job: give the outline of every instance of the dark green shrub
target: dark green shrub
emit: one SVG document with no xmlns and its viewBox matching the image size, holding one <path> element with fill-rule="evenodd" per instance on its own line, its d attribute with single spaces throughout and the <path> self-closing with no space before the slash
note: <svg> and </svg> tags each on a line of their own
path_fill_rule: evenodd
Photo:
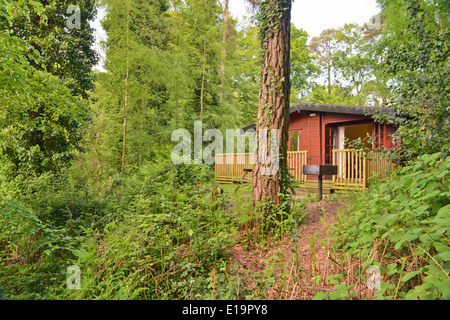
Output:
<svg viewBox="0 0 450 320">
<path fill-rule="evenodd" d="M 381 268 L 381 288 L 375 292 L 380 299 L 450 299 L 450 179 L 450 157 L 441 158 L 443 154 L 437 153 L 432 155 L 423 155 L 363 194 L 356 197 L 347 217 L 337 230 L 337 235 L 340 240 L 340 249 L 356 258 L 360 256 L 364 270 L 372 264 Z"/>
</svg>

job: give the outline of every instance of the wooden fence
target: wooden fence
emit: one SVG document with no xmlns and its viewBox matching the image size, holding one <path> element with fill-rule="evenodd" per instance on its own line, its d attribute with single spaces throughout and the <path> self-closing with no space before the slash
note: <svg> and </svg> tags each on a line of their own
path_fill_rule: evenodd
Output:
<svg viewBox="0 0 450 320">
<path fill-rule="evenodd" d="M 332 151 L 333 164 L 338 166 L 338 174 L 333 177 L 334 189 L 352 189 L 359 188 L 366 189 L 368 181 L 368 179 L 376 173 L 379 173 L 378 178 L 381 179 L 386 178 L 389 173 L 394 169 L 394 164 L 390 160 L 383 158 L 382 154 L 374 150 L 365 155 L 362 150 L 346 149 L 336 149 Z"/>
<path fill-rule="evenodd" d="M 336 149 L 332 151 L 332 164 L 338 166 L 338 171 L 337 175 L 333 176 L 333 182 L 335 189 L 339 189 L 366 188 L 366 179 L 367 163 L 362 153 L 362 151 L 350 149 Z"/>
<path fill-rule="evenodd" d="M 221 182 L 234 182 L 241 179 L 245 173 L 244 168 L 252 168 L 256 162 L 256 155 L 248 153 L 238 153 L 234 154 L 215 154 L 215 177 L 216 181 Z M 251 181 L 252 175 L 248 173 L 244 180 Z"/>
<path fill-rule="evenodd" d="M 348 190 L 359 189 L 366 189 L 369 177 L 379 172 L 378 178 L 384 178 L 394 169 L 394 165 L 390 160 L 384 159 L 379 152 L 374 151 L 365 156 L 361 150 L 347 149 L 336 149 L 332 151 L 332 164 L 338 166 L 338 174 L 332 178 L 332 183 L 331 188 L 336 189 Z M 240 182 L 250 182 L 252 178 L 251 172 L 244 177 L 245 169 L 252 169 L 256 161 L 256 154 L 242 153 L 239 154 L 217 154 L 215 157 L 215 178 L 217 182 L 227 183 Z M 287 160 L 293 180 L 299 182 L 301 186 L 308 180 L 307 176 L 302 173 L 302 166 L 308 163 L 308 151 L 295 151 L 293 152 L 288 152 L 288 158 Z"/>
<path fill-rule="evenodd" d="M 307 175 L 304 175 L 302 169 L 304 164 L 307 164 L 308 155 L 308 151 L 288 151 L 287 165 L 290 170 L 289 172 L 293 177 L 293 181 L 298 181 L 302 183 L 306 181 L 307 179 Z"/>
<path fill-rule="evenodd" d="M 391 161 L 385 158 L 380 152 L 372 151 L 367 156 L 367 178 L 371 177 L 376 173 L 378 173 L 378 179 L 383 179 L 387 177 L 389 173 L 393 171 L 396 165 Z"/>
<path fill-rule="evenodd" d="M 215 154 L 215 179 L 219 182 L 236 182 L 241 180 L 245 173 L 244 168 L 252 168 L 256 162 L 256 155 L 248 153 L 238 153 L 234 154 Z M 288 152 L 288 167 L 291 169 L 289 173 L 293 176 L 293 180 L 302 182 L 306 181 L 306 175 L 303 175 L 302 170 L 303 164 L 307 164 L 307 151 L 296 151 L 294 152 Z M 243 182 L 251 181 L 252 175 L 248 173 L 243 180 L 246 180 Z"/>
</svg>

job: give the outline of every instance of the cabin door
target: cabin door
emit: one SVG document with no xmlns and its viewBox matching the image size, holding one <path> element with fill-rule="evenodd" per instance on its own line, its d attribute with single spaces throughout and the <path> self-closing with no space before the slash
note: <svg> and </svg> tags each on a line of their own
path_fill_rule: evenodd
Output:
<svg viewBox="0 0 450 320">
<path fill-rule="evenodd" d="M 327 125 L 325 128 L 325 153 L 324 164 L 332 164 L 332 150 L 337 148 L 337 131 L 338 131 L 336 126 Z"/>
</svg>

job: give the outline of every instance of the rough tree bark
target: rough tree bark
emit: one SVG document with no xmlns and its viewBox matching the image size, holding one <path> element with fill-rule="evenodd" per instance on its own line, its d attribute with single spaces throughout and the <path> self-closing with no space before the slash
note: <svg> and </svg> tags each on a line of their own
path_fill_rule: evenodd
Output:
<svg viewBox="0 0 450 320">
<path fill-rule="evenodd" d="M 286 193 L 286 186 L 287 160 L 287 148 L 289 123 L 290 73 L 290 30 L 291 0 L 267 0 L 260 3 L 261 16 L 260 23 L 260 29 L 262 45 L 264 52 L 259 97 L 259 109 L 256 127 L 258 156 L 256 165 L 254 167 L 252 180 L 254 205 L 261 203 L 266 203 L 270 204 L 266 209 L 280 204 L 280 194 Z M 264 170 L 267 166 L 262 163 L 259 155 L 266 150 L 271 150 L 271 145 L 265 146 L 260 144 L 259 137 L 262 129 L 267 129 L 269 133 L 271 129 L 279 129 L 277 138 L 279 158 L 278 171 L 272 175 L 264 175 Z M 271 138 L 266 139 L 270 145 Z"/>
</svg>

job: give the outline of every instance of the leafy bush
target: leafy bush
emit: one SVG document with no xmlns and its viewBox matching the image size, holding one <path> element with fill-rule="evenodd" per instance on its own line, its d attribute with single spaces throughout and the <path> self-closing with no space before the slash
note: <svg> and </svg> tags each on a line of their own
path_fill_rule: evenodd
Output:
<svg viewBox="0 0 450 320">
<path fill-rule="evenodd" d="M 227 248 L 233 243 L 234 225 L 223 206 L 224 198 L 216 193 L 209 168 L 198 166 L 183 167 L 166 165 L 144 167 L 140 174 L 129 179 L 139 180 L 140 184 L 130 191 L 133 199 L 121 215 L 116 214 L 100 233 L 94 231 L 88 232 L 86 239 L 72 263 L 79 266 L 82 271 L 81 290 L 64 292 L 63 298 L 80 299 L 180 299 L 218 297 L 234 297 L 239 293 L 234 288 L 236 280 L 226 272 Z M 124 184 L 135 184 L 129 181 Z"/>
<path fill-rule="evenodd" d="M 3 287 L 3 295 L 13 297 L 17 299 L 44 299 L 53 297 L 55 293 L 53 289 L 64 280 L 65 265 L 69 259 L 73 257 L 72 252 L 77 246 L 80 238 L 70 236 L 67 229 L 50 227 L 42 222 L 33 212 L 20 203 L 14 200 L 0 200 L 0 287 Z"/>
<path fill-rule="evenodd" d="M 372 265 L 380 267 L 382 275 L 381 288 L 374 292 L 379 299 L 450 299 L 450 244 L 449 240 L 450 214 L 450 157 L 442 158 L 441 152 L 430 155 L 422 155 L 418 160 L 411 162 L 397 173 L 362 195 L 358 196 L 348 215 L 336 232 L 339 239 L 339 248 L 355 257 L 360 256 L 364 269 Z"/>
</svg>

